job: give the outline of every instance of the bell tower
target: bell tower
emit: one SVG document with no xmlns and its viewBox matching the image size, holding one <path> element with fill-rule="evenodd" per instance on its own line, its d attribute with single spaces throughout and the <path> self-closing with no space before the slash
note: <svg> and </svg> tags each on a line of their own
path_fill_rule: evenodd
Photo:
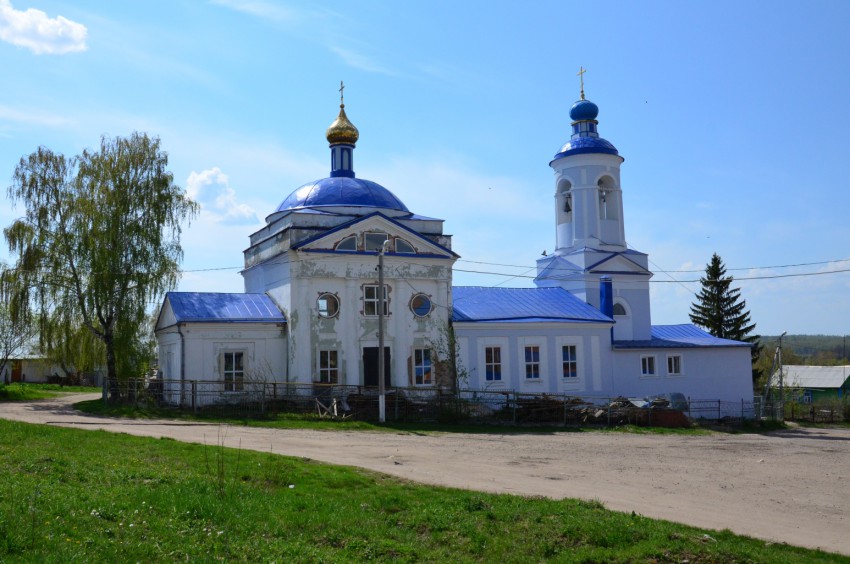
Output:
<svg viewBox="0 0 850 564">
<path fill-rule="evenodd" d="M 554 198 L 556 233 L 555 250 L 553 254 L 538 260 L 538 274 L 534 282 L 539 286 L 561 286 L 595 307 L 600 308 L 600 276 L 609 276 L 613 280 L 614 338 L 618 340 L 650 339 L 649 278 L 653 275 L 648 269 L 648 256 L 628 248 L 625 236 L 620 167 L 624 160 L 614 145 L 599 135 L 597 118 L 600 108 L 584 96 L 583 68 L 578 72 L 581 79 L 581 96 L 570 108 L 571 135 L 549 164 L 555 174 L 555 191 Z"/>
</svg>

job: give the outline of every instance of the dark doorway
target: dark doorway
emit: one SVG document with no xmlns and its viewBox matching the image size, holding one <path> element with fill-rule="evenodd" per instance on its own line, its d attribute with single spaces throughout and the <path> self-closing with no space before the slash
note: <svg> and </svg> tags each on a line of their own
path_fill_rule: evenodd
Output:
<svg viewBox="0 0 850 564">
<path fill-rule="evenodd" d="M 22 360 L 11 360 L 11 382 L 22 382 Z"/>
<path fill-rule="evenodd" d="M 378 387 L 379 383 L 378 351 L 379 347 L 363 347 L 364 385 L 368 387 Z M 385 346 L 384 351 L 385 386 L 388 388 L 391 384 L 391 362 L 390 348 Z"/>
</svg>

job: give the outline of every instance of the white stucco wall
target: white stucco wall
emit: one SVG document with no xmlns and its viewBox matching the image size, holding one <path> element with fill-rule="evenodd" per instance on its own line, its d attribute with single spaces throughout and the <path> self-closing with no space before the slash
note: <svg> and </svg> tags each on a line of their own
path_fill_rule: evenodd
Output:
<svg viewBox="0 0 850 564">
<path fill-rule="evenodd" d="M 582 395 L 611 395 L 610 329 L 608 324 L 574 323 L 455 323 L 454 327 L 461 344 L 460 354 L 462 367 L 469 372 L 469 388 L 481 390 L 515 390 L 522 393 L 560 393 Z M 485 370 L 485 347 L 500 346 L 502 357 L 502 381 L 487 381 Z M 562 345 L 576 345 L 578 357 L 578 378 L 562 378 Z M 540 379 L 526 379 L 524 351 L 526 345 L 540 347 Z"/>
<path fill-rule="evenodd" d="M 753 401 L 750 349 L 746 347 L 713 347 L 709 348 L 643 349 L 613 350 L 613 380 L 615 389 L 622 395 L 630 397 L 645 397 L 664 393 L 679 392 L 694 400 L 719 400 L 736 404 Z M 654 356 L 656 369 L 655 376 L 642 376 L 641 371 L 641 356 Z M 671 355 L 681 355 L 681 375 L 667 375 L 667 357 Z"/>
</svg>

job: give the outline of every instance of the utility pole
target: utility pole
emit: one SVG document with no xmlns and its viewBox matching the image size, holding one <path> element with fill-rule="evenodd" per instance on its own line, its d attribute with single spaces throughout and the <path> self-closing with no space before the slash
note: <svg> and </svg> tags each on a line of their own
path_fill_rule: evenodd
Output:
<svg viewBox="0 0 850 564">
<path fill-rule="evenodd" d="M 787 331 L 783 331 L 783 333 L 779 337 L 779 345 L 777 350 L 778 358 L 779 369 L 780 387 L 780 407 L 779 414 L 780 412 L 781 421 L 784 421 L 784 380 L 782 360 L 782 338 L 786 335 Z"/>
<path fill-rule="evenodd" d="M 378 366 L 379 392 L 379 423 L 385 423 L 385 418 L 386 412 L 385 405 L 385 366 L 384 343 L 384 315 L 385 299 L 384 276 L 384 256 L 389 240 L 386 240 L 381 247 L 378 254 L 378 276 L 379 280 L 378 289 Z"/>
</svg>

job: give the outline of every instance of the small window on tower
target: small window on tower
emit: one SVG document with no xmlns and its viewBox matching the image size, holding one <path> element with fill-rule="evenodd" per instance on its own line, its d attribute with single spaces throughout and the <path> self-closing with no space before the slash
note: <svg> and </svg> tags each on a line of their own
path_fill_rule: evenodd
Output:
<svg viewBox="0 0 850 564">
<path fill-rule="evenodd" d="M 624 306 L 620 303 L 615 303 L 613 307 L 613 315 L 616 316 L 625 316 L 628 314 L 627 313 Z"/>
</svg>

